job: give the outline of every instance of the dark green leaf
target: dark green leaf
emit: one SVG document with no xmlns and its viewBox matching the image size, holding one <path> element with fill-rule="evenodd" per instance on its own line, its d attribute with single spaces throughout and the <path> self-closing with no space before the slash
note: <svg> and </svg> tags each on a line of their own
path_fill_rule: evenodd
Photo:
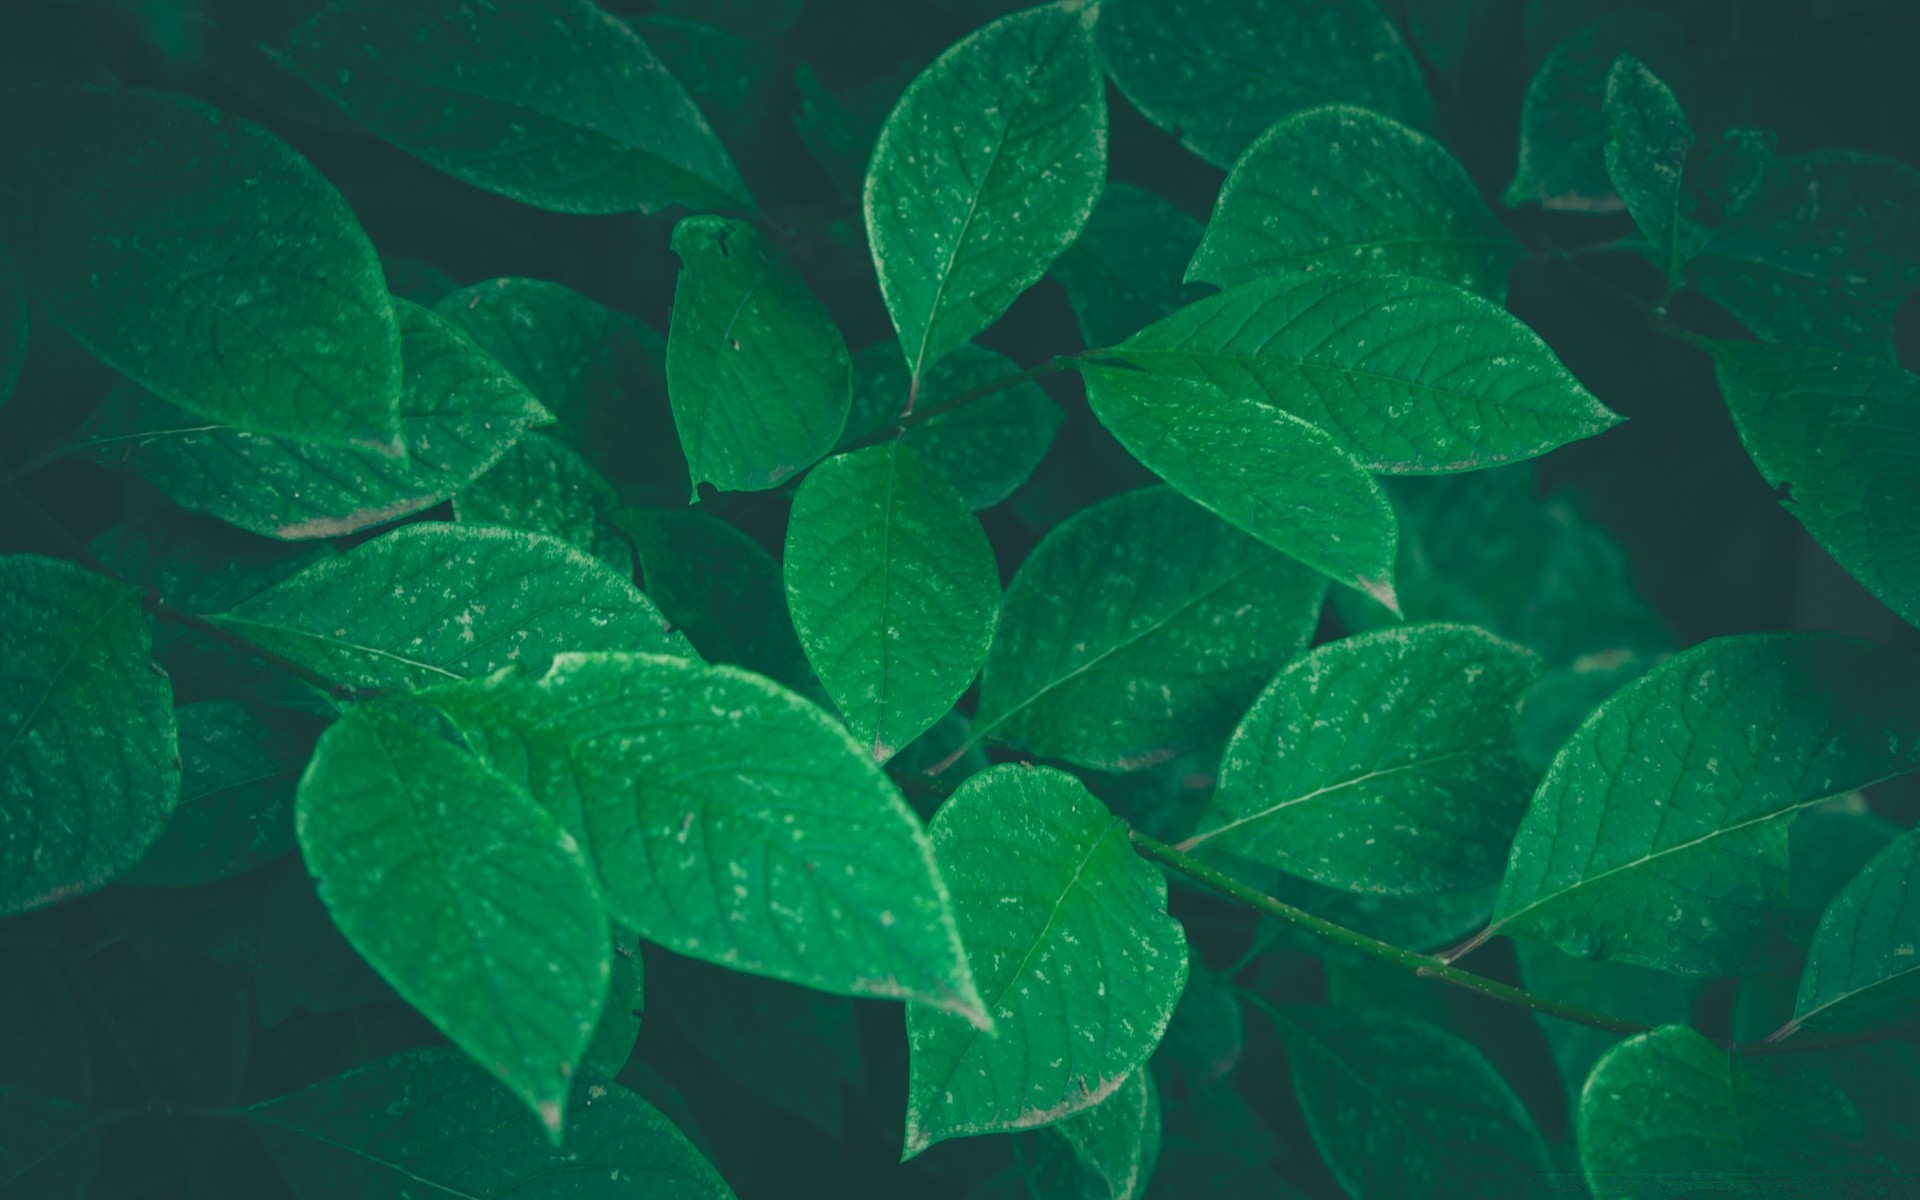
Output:
<svg viewBox="0 0 1920 1200">
<path fill-rule="evenodd" d="M 1892 649 L 1830 635 L 1783 634 L 1720 638 L 1666 660 L 1601 704 L 1560 751 L 1520 827 L 1495 913 L 1494 930 L 1542 938 L 1579 957 L 1617 959 L 1686 974 L 1732 974 L 1766 967 L 1782 954 L 1780 921 L 1787 897 L 1787 823 L 1800 808 L 1920 766 L 1920 660 Z"/>
<path fill-rule="evenodd" d="M 0 158 L 11 165 L 0 193 L 0 238 L 23 289 L 38 309 L 112 367 L 169 402 L 214 422 L 262 434 L 400 454 L 401 341 L 378 258 L 345 201 L 321 175 L 269 131 L 184 97 L 140 89 L 70 86 L 11 90 L 0 123 Z"/>
<path fill-rule="evenodd" d="M 1046 757 L 1106 770 L 1137 769 L 1218 740 L 1277 668 L 1304 648 L 1317 621 L 1325 586 L 1319 577 L 1166 488 L 1130 492 L 1079 512 L 1050 533 L 1027 559 L 1010 586 L 982 680 L 974 724 L 976 739 L 990 736 Z"/>
<path fill-rule="evenodd" d="M 1150 1073 L 1143 1069 L 1135 1072 L 1115 1093 L 1091 1109 L 1031 1134 L 1021 1135 L 1015 1144 L 1022 1174 L 1032 1195 L 1056 1200 L 1137 1200 L 1144 1195 L 1158 1160 L 1161 1131 L 1160 1101 Z"/>
<path fill-rule="evenodd" d="M 525 384 L 560 423 L 550 432 L 567 439 L 629 500 L 652 504 L 680 504 L 688 494 L 687 466 L 673 429 L 664 368 L 665 342 L 651 327 L 558 284 L 510 276 L 477 284 L 450 294 L 438 303 L 435 310 L 461 327 L 484 350 Z"/>
<path fill-rule="evenodd" d="M 700 19 L 688 20 L 670 15 L 652 14 L 632 19 L 631 25 L 684 85 L 715 130 L 737 145 L 748 142 L 753 134 L 753 93 L 763 66 L 762 49 L 746 39 L 748 31 L 740 31 L 740 36 Z"/>
<path fill-rule="evenodd" d="M 1515 826 L 1526 809 L 1533 777 L 1514 749 L 1513 726 L 1520 694 L 1541 672 L 1534 654 L 1470 626 L 1432 624 L 1390 629 L 1331 642 L 1285 667 L 1261 695 L 1234 733 L 1221 762 L 1217 789 L 1194 834 L 1181 848 L 1266 863 L 1341 890 L 1409 895 L 1484 887 L 1500 880 Z"/>
<path fill-rule="evenodd" d="M 1088 219 L 1105 179 L 1107 122 L 1104 93 L 1089 27 L 1098 8 L 1075 0 L 1061 0 L 996 20 L 952 47 L 913 81 L 883 126 L 868 168 L 863 211 L 881 286 L 911 376 L 910 407 L 933 364 L 994 322 L 1074 239 Z"/>
<path fill-rule="evenodd" d="M 293 816 L 295 785 L 313 747 L 313 733 L 305 721 L 283 710 L 216 700 L 177 709 L 178 751 L 182 766 L 178 805 L 160 837 L 122 881 L 135 886 L 192 886 L 217 881 L 257 867 L 290 851 L 295 843 Z"/>
<path fill-rule="evenodd" d="M 1083 366 L 1092 412 L 1136 458 L 1181 493 L 1276 550 L 1341 583 L 1363 590 L 1391 608 L 1395 605 L 1392 571 L 1396 533 L 1392 509 L 1376 481 L 1327 433 L 1288 412 L 1205 380 L 1107 367 Z"/>
<path fill-rule="evenodd" d="M 1228 974 L 1209 970 L 1196 961 L 1191 966 L 1188 980 L 1162 1042 L 1151 1061 L 1152 1073 L 1169 1092 L 1180 1097 L 1214 1084 L 1230 1075 L 1244 1056 L 1246 1035 L 1243 1008 Z"/>
<path fill-rule="evenodd" d="M 1780 1177 L 1806 1175 L 1805 1187 L 1818 1187 L 1816 1177 L 1860 1167 L 1845 1143 L 1860 1136 L 1860 1119 L 1846 1095 L 1821 1075 L 1789 1060 L 1731 1055 L 1688 1028 L 1671 1025 L 1628 1039 L 1602 1057 L 1582 1094 L 1577 1121 L 1581 1164 L 1598 1200 L 1620 1200 L 1639 1193 L 1631 1190 L 1633 1177 L 1769 1176 L 1777 1187 L 1795 1190 L 1796 1183 Z"/>
<path fill-rule="evenodd" d="M 1053 769 L 1009 764 L 973 776 L 941 807 L 930 827 L 934 848 L 953 892 L 962 937 L 996 1028 L 989 1034 L 957 1017 L 922 1008 L 908 1009 L 911 1062 L 906 1140 L 909 1157 L 946 1138 L 1049 1126 L 1101 1104 L 1142 1068 L 1163 1034 L 1187 977 L 1187 952 L 1183 930 L 1165 911 L 1167 887 L 1157 870 L 1133 853 L 1126 830 L 1075 778 Z"/>
<path fill-rule="evenodd" d="M 594 556 L 623 578 L 633 578 L 634 567 L 633 549 L 613 525 L 613 517 L 620 504 L 613 488 L 576 449 L 557 439 L 535 434 L 521 439 L 496 464 L 454 497 L 454 519 L 461 523 L 504 527 L 549 535 Z"/>
<path fill-rule="evenodd" d="M 842 95 L 828 89 L 810 66 L 803 65 L 794 77 L 800 101 L 793 118 L 800 139 L 845 195 L 860 196 L 873 146 L 882 124 L 908 80 L 888 77 Z"/>
<path fill-rule="evenodd" d="M 392 989 L 341 935 L 305 869 L 288 872 L 268 890 L 261 904 L 259 923 L 260 951 L 255 982 L 260 1024 L 270 1028 L 292 1017 L 298 1009 L 313 1013 L 337 1012 L 395 999 Z"/>
<path fill-rule="evenodd" d="M 718 217 L 692 217 L 675 225 L 672 248 L 683 264 L 676 286 L 665 364 L 674 417 L 694 485 L 706 481 L 723 492 L 773 488 L 815 462 L 835 445 L 847 420 L 851 382 L 850 361 L 838 330 L 789 262 L 745 222 Z"/>
<path fill-rule="evenodd" d="M 605 1080 L 585 1077 L 577 1084 L 564 1150 L 549 1144 L 533 1123 L 522 1118 L 511 1095 L 462 1056 L 443 1050 L 416 1050 L 371 1064 L 246 1110 L 244 1115 L 304 1200 L 404 1200 L 431 1195 L 470 1197 L 560 1195 L 586 1200 L 643 1195 L 656 1200 L 730 1200 L 733 1194 L 708 1162 L 667 1119 L 635 1093 Z"/>
<path fill-rule="evenodd" d="M 809 660 L 858 739 L 880 763 L 939 721 L 969 685 L 987 656 L 1000 599 L 998 572 L 986 536 L 958 493 L 912 451 L 896 441 L 832 458 L 810 473 L 795 496 L 786 543 L 785 584 L 793 621 Z"/>
<path fill-rule="evenodd" d="M 128 581 L 157 590 L 170 604 L 205 615 L 221 612 L 334 553 L 326 542 L 290 543 L 251 534 L 220 521 L 167 506 L 157 506 L 150 511 L 129 514 L 128 520 L 90 541 L 88 548 Z M 155 631 L 156 644 L 162 644 L 182 631 L 163 625 Z"/>
<path fill-rule="evenodd" d="M 1622 55 L 1609 72 L 1604 109 L 1611 134 L 1604 153 L 1609 178 L 1650 247 L 1651 255 L 1673 287 L 1680 283 L 1682 266 L 1701 249 L 1708 232 L 1693 216 L 1685 202 L 1686 169 L 1696 138 L 1673 92 L 1651 70 L 1630 55 Z"/>
<path fill-rule="evenodd" d="M 1915 956 L 1920 940 L 1920 833 L 1909 832 L 1885 848 L 1853 879 L 1827 909 L 1819 925 L 1802 977 L 1792 1025 L 1821 1029 L 1860 1029 L 1912 1017 L 1915 999 L 1920 997 L 1920 959 Z"/>
<path fill-rule="evenodd" d="M 953 486 L 975 512 L 999 504 L 1027 480 L 1046 454 L 1065 417 L 1035 382 L 1025 382 L 971 400 L 906 428 L 899 439 Z M 855 356 L 852 410 L 840 442 L 842 447 L 890 428 L 899 419 L 912 392 L 912 381 L 895 342 L 873 344 Z M 968 342 L 931 367 L 921 382 L 922 408 L 928 410 L 980 388 L 1001 383 L 1021 370 L 1001 354 Z"/>
<path fill-rule="evenodd" d="M 642 593 L 596 560 L 550 537 L 518 531 L 435 523 L 412 524 L 316 565 L 214 618 L 215 623 L 352 686 L 409 688 L 486 675 L 514 662 L 535 666 L 568 650 L 642 650 L 684 655 L 692 651 Z"/>
<path fill-rule="evenodd" d="M 533 1110 L 558 1145 L 572 1078 L 597 1025 L 608 991 L 611 953 L 605 920 L 586 858 L 577 842 L 520 786 L 439 735 L 377 708 L 353 710 L 324 734 L 298 790 L 300 846 L 329 912 L 347 939 L 397 991 Z"/>
<path fill-rule="evenodd" d="M 0 556 L 0 915 L 27 912 L 100 887 L 135 864 L 163 829 L 175 805 L 180 781 L 172 701 L 166 676 L 151 664 L 149 631 L 138 590 L 67 562 L 30 555 Z"/>
<path fill-rule="evenodd" d="M 10 1200 L 66 1200 L 87 1194 L 99 1161 L 99 1131 L 117 1118 L 88 1106 L 0 1081 L 0 1188 Z"/>
<path fill-rule="evenodd" d="M 441 0 L 338 0 L 295 32 L 280 60 L 376 133 L 432 165 L 465 181 L 533 205 L 568 212 L 654 211 L 672 204 L 705 207 L 750 205 L 735 166 L 686 91 L 632 28 L 587 0 L 485 0 L 463 5 Z"/>
<path fill-rule="evenodd" d="M 1274 121 L 1300 109 L 1336 100 L 1362 106 L 1415 126 L 1430 125 L 1434 113 L 1417 63 L 1386 16 L 1369 0 L 1107 0 L 1101 7 L 1098 31 L 1102 56 L 1118 87 L 1154 124 L 1180 135 L 1184 145 L 1218 167 L 1226 167 Z"/>
<path fill-rule="evenodd" d="M 1326 1008 L 1269 1009 L 1286 1040 L 1295 1089 L 1313 1139 L 1336 1178 L 1355 1200 L 1406 1196 L 1467 1197 L 1491 1194 L 1548 1169 L 1547 1153 L 1537 1130 L 1507 1083 L 1471 1045 L 1429 1023 L 1379 1011 Z"/>
<path fill-rule="evenodd" d="M 26 355 L 31 327 L 29 307 L 16 282 L 8 273 L 0 272 L 0 405 L 4 405 L 18 378 Z"/>
<path fill-rule="evenodd" d="M 518 382 L 439 315 L 396 299 L 406 370 L 398 420 L 407 455 L 395 458 L 368 450 L 259 434 L 191 415 L 138 388 L 119 388 L 83 432 L 83 450 L 92 460 L 140 473 L 187 510 L 207 513 L 255 533 L 286 540 L 343 536 L 424 510 L 442 502 L 496 463 L 529 428 L 552 418 Z"/>
<path fill-rule="evenodd" d="M 640 1030 L 646 995 L 644 963 L 635 937 L 616 928 L 612 947 L 611 970 L 607 998 L 592 1040 L 583 1053 L 581 1065 L 584 1072 L 612 1077 L 618 1074 L 632 1055 Z"/>
<path fill-rule="evenodd" d="M 1437 140 L 1363 108 L 1327 104 L 1283 118 L 1259 137 L 1234 163 L 1186 278 L 1229 288 L 1270 275 L 1321 271 L 1413 275 L 1454 284 L 1504 303 L 1507 271 L 1520 250 L 1488 210 L 1468 174 Z"/>
<path fill-rule="evenodd" d="M 1202 237 L 1202 223 L 1155 194 L 1120 183 L 1109 183 L 1077 241 L 1054 261 L 1051 273 L 1064 286 L 1087 345 L 1097 347 L 1112 345 L 1205 294 L 1206 288 L 1184 283 L 1184 274 Z"/>
<path fill-rule="evenodd" d="M 1536 773 L 1544 774 L 1563 745 L 1599 704 L 1657 664 L 1658 657 L 1629 650 L 1615 650 L 1581 656 L 1564 667 L 1551 669 L 1523 694 L 1520 714 L 1515 725 L 1515 740 L 1521 756 Z"/>
<path fill-rule="evenodd" d="M 1266 277 L 1191 304 L 1116 347 L 1117 355 L 1157 375 L 1214 383 L 1239 396 L 1278 408 L 1320 427 L 1370 471 L 1421 474 L 1467 471 L 1534 457 L 1565 443 L 1599 434 L 1620 420 L 1575 381 L 1538 335 L 1496 305 L 1474 294 L 1435 280 L 1317 274 Z"/>
<path fill-rule="evenodd" d="M 517 779 L 589 848 L 614 919 L 678 953 L 840 994 L 909 999 L 978 1017 L 982 1008 L 964 960 L 944 886 L 923 830 L 890 782 L 831 718 L 796 695 L 745 671 L 653 655 L 563 655 L 543 676 L 513 675 L 440 690 L 428 698 L 454 718 L 500 770 Z"/>
<path fill-rule="evenodd" d="M 1716 341 L 1711 346 L 1720 386 L 1746 449 L 1770 486 L 1785 490 L 1782 502 L 1838 562 L 1906 620 L 1920 625 L 1920 378 L 1887 361 L 1815 348 Z"/>
<path fill-rule="evenodd" d="M 1687 1024 L 1703 984 L 1698 980 L 1621 962 L 1591 962 L 1573 958 L 1543 943 L 1523 940 L 1515 943 L 1522 985 L 1533 994 L 1650 1025 Z M 1596 1061 L 1620 1039 L 1620 1035 L 1546 1014 L 1536 1014 L 1536 1019 L 1548 1043 L 1571 1102 L 1575 1105 Z"/>
</svg>

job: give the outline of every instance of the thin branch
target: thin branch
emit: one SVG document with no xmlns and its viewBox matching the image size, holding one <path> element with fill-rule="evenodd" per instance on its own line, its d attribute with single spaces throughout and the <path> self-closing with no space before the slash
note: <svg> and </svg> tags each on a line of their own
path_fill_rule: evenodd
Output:
<svg viewBox="0 0 1920 1200">
<path fill-rule="evenodd" d="M 985 397 L 1005 391 L 1069 368 L 1075 362 L 1106 351 L 1088 350 L 1065 355 L 1058 355 L 1015 374 L 994 380 L 927 407 L 905 411 L 896 421 L 848 445 L 848 451 L 894 440 L 907 429 Z"/>
</svg>

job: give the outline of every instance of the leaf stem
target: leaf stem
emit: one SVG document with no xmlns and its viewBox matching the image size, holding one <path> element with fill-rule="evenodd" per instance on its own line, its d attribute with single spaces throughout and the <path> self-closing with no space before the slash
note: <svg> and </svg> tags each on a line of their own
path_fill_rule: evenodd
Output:
<svg viewBox="0 0 1920 1200">
<path fill-rule="evenodd" d="M 1020 372 L 994 380 L 927 407 L 906 411 L 895 421 L 848 445 L 844 450 L 849 451 L 893 440 L 909 428 L 983 398 L 1067 369 L 1075 362 L 1107 351 L 1103 349 L 1082 351 L 1061 355 L 1056 355 Z"/>
</svg>

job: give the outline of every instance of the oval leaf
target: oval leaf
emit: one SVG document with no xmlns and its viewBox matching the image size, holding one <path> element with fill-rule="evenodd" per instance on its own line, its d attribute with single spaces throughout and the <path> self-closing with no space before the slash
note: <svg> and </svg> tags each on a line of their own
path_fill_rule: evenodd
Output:
<svg viewBox="0 0 1920 1200">
<path fill-rule="evenodd" d="M 497 526 L 550 535 L 596 557 L 624 579 L 633 577 L 634 564 L 632 548 L 611 522 L 620 502 L 612 487 L 575 448 L 555 438 L 537 435 L 522 438 L 497 463 L 454 498 L 453 519 L 463 524 Z"/>
<path fill-rule="evenodd" d="M 1858 1029 L 1911 1018 L 1920 992 L 1920 854 L 1920 833 L 1910 831 L 1880 851 L 1834 900 L 1821 919 L 1801 979 L 1791 1029 L 1802 1026 L 1830 1030 Z"/>
<path fill-rule="evenodd" d="M 1021 1171 L 1032 1195 L 1073 1200 L 1137 1200 L 1145 1195 L 1158 1159 L 1162 1129 L 1159 1097 L 1149 1070 L 1137 1070 L 1117 1092 L 1091 1109 L 1014 1141 Z"/>
<path fill-rule="evenodd" d="M 1087 346 L 1111 346 L 1206 293 L 1206 288 L 1183 283 L 1184 272 L 1202 238 L 1202 223 L 1157 195 L 1123 184 L 1109 182 L 1079 238 L 1054 262 L 1051 273 L 1064 287 Z"/>
</svg>

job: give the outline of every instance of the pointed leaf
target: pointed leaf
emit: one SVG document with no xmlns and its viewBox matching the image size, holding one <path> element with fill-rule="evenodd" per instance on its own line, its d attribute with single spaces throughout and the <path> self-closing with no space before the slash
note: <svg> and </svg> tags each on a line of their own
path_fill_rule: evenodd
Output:
<svg viewBox="0 0 1920 1200">
<path fill-rule="evenodd" d="M 1582 1093 L 1577 1115 L 1580 1162 L 1597 1199 L 1620 1200 L 1639 1193 L 1632 1187 L 1635 1178 L 1764 1176 L 1775 1189 L 1818 1188 L 1820 1178 L 1863 1167 L 1845 1145 L 1860 1135 L 1860 1118 L 1848 1098 L 1821 1073 L 1786 1059 L 1733 1056 L 1684 1026 L 1669 1025 L 1627 1040 L 1602 1057 Z"/>
<path fill-rule="evenodd" d="M 184 97 L 141 89 L 70 86 L 11 90 L 0 127 L 0 160 L 10 164 L 8 183 L 0 189 L 0 236 L 19 284 L 39 310 L 113 368 L 169 402 L 208 420 L 260 434 L 399 453 L 396 407 L 401 391 L 401 340 L 378 258 L 346 202 L 313 167 L 267 130 Z"/>
<path fill-rule="evenodd" d="M 851 365 L 841 335 L 788 260 L 746 222 L 718 217 L 691 217 L 675 225 L 672 244 L 683 265 L 676 284 L 665 366 L 675 422 L 694 484 L 708 482 L 721 491 L 764 490 L 778 485 L 827 454 L 842 433 L 850 403 Z"/>
<path fill-rule="evenodd" d="M 1019 294 L 1038 280 L 1084 226 L 1104 183 L 1107 143 L 1105 97 L 1089 29 L 1096 7 L 1064 1 L 1043 5 L 994 21 L 949 49 L 913 81 L 883 126 L 868 166 L 863 210 L 880 282 L 916 392 L 933 364 L 997 320 Z"/>
<path fill-rule="evenodd" d="M 1202 237 L 1202 223 L 1153 193 L 1119 183 L 1109 183 L 1077 241 L 1055 260 L 1051 273 L 1065 288 L 1087 346 L 1111 346 L 1206 293 L 1206 288 L 1184 283 L 1184 274 Z"/>
<path fill-rule="evenodd" d="M 511 528 L 551 536 L 594 556 L 623 578 L 632 578 L 634 565 L 632 549 L 611 522 L 620 502 L 612 487 L 577 450 L 555 438 L 537 434 L 521 438 L 496 464 L 456 495 L 452 509 L 455 521 L 465 524 Z"/>
<path fill-rule="evenodd" d="M 652 655 L 562 655 L 543 676 L 513 675 L 440 690 L 428 697 L 587 845 L 614 919 L 678 953 L 840 994 L 912 1000 L 979 1017 L 981 1004 L 962 955 L 945 887 L 922 829 L 891 783 L 829 716 L 791 692 L 743 671 Z"/>
<path fill-rule="evenodd" d="M 148 626 L 138 590 L 67 562 L 30 555 L 0 556 L 0 916 L 30 911 L 98 888 L 133 865 L 158 837 L 175 806 L 180 780 L 171 692 L 165 675 L 151 664 Z"/>
<path fill-rule="evenodd" d="M 912 451 L 894 442 L 831 458 L 809 474 L 795 497 L 787 535 L 784 576 L 793 622 L 811 664 L 858 738 L 881 763 L 937 722 L 967 688 L 987 656 L 1000 599 L 998 572 L 986 536 L 958 493 Z"/>
<path fill-rule="evenodd" d="M 1877 854 L 1828 907 L 1820 923 L 1801 978 L 1792 1026 L 1839 1030 L 1860 1029 L 1910 1018 L 1920 993 L 1920 875 L 1920 835 L 1910 831 Z"/>
<path fill-rule="evenodd" d="M 408 1001 L 532 1109 L 558 1144 L 571 1082 L 605 1004 L 611 967 L 606 923 L 585 855 L 575 840 L 521 787 L 438 734 L 378 708 L 354 709 L 323 736 L 298 791 L 298 828 L 302 852 L 329 912 L 349 942 Z"/>
<path fill-rule="evenodd" d="M 1783 502 L 1839 564 L 1910 623 L 1920 624 L 1920 378 L 1886 361 L 1816 348 L 1721 342 L 1711 344 L 1720 386 L 1745 447 L 1769 485 L 1786 491 Z"/>
<path fill-rule="evenodd" d="M 480 0 L 462 5 L 440 0 L 337 0 L 294 33 L 279 60 L 380 136 L 461 180 L 533 205 L 569 213 L 652 212 L 672 204 L 700 207 L 751 206 L 736 168 L 686 91 L 632 28 L 587 0 Z"/>
<path fill-rule="evenodd" d="M 1468 173 L 1436 139 L 1363 108 L 1328 104 L 1283 118 L 1264 133 L 1235 161 L 1186 277 L 1229 288 L 1269 275 L 1326 271 L 1420 276 L 1454 284 L 1504 304 L 1508 268 L 1521 251 L 1487 209 Z"/>
<path fill-rule="evenodd" d="M 1396 533 L 1392 510 L 1380 487 L 1331 436 L 1293 414 L 1201 379 L 1107 367 L 1082 367 L 1094 416 L 1138 459 L 1178 491 L 1269 546 L 1342 584 L 1359 588 L 1393 607 L 1392 568 Z"/>
<path fill-rule="evenodd" d="M 1319 577 L 1167 488 L 1133 491 L 1081 511 L 1050 532 L 1021 567 L 1010 586 L 982 680 L 973 730 L 1037 754 L 1107 771 L 1137 769 L 1219 740 L 1272 672 L 1304 648 L 1316 624 L 1325 588 Z"/>
<path fill-rule="evenodd" d="M 1787 820 L 1802 807 L 1920 767 L 1920 659 L 1885 647 L 1830 635 L 1779 634 L 1720 638 L 1661 663 L 1599 706 L 1561 750 L 1541 783 L 1517 835 L 1495 913 L 1494 930 L 1542 938 L 1579 957 L 1617 959 L 1686 974 L 1736 974 L 1776 961 L 1787 892 Z"/>
<path fill-rule="evenodd" d="M 424 510 L 444 501 L 499 460 L 528 428 L 552 418 L 523 386 L 439 315 L 395 299 L 406 369 L 398 423 L 408 454 L 399 458 L 369 450 L 259 434 L 191 415 L 138 388 L 119 388 L 83 431 L 84 453 L 96 462 L 139 473 L 189 511 L 206 512 L 249 531 L 285 540 L 342 536 Z"/>
<path fill-rule="evenodd" d="M 417 688 L 461 678 L 481 677 L 512 663 L 536 665 L 565 650 L 642 650 L 689 656 L 691 649 L 638 589 L 597 561 L 553 538 L 519 531 L 422 522 L 402 528 L 314 566 L 214 618 L 215 623 L 351 686 Z"/>
<path fill-rule="evenodd" d="M 1611 135 L 1604 152 L 1609 177 L 1650 248 L 1651 255 L 1673 287 L 1680 282 L 1682 266 L 1698 252 L 1708 233 L 1685 204 L 1686 167 L 1696 139 L 1673 92 L 1653 72 L 1630 55 L 1623 55 L 1613 66 L 1608 77 L 1605 111 Z"/>
<path fill-rule="evenodd" d="M 1417 63 L 1380 7 L 1366 0 L 1104 0 L 1098 30 L 1102 57 L 1117 86 L 1142 113 L 1207 161 L 1224 168 L 1276 120 L 1294 111 L 1331 101 L 1355 104 L 1418 127 L 1430 124 L 1434 113 Z"/>
<path fill-rule="evenodd" d="M 1068 1200 L 1137 1200 L 1145 1195 L 1159 1156 L 1161 1129 L 1160 1102 L 1150 1071 L 1137 1070 L 1115 1094 L 1085 1112 L 1030 1134 L 1019 1135 L 1014 1144 L 1022 1175 L 1033 1195 Z"/>
<path fill-rule="evenodd" d="M 571 1110 L 564 1151 L 553 1146 L 516 1110 L 513 1098 L 481 1070 L 457 1054 L 441 1049 L 420 1049 L 384 1059 L 245 1110 L 245 1118 L 304 1200 L 400 1200 L 430 1194 L 470 1197 L 563 1195 L 581 1200 L 607 1200 L 639 1194 L 660 1200 L 732 1200 L 733 1194 L 700 1152 L 660 1113 L 632 1091 L 598 1077 L 582 1078 Z"/>
<path fill-rule="evenodd" d="M 1426 474 L 1473 470 L 1537 456 L 1565 443 L 1599 434 L 1619 420 L 1580 385 L 1534 332 L 1485 298 L 1437 281 L 1319 274 L 1267 277 L 1189 305 L 1116 347 L 1116 354 L 1156 374 L 1213 382 L 1232 392 L 1260 399 L 1326 430 L 1367 469 L 1378 472 Z"/>
<path fill-rule="evenodd" d="M 1329 642 L 1285 667 L 1255 702 L 1227 745 L 1214 796 L 1182 849 L 1225 854 L 1277 867 L 1341 890 L 1409 895 L 1482 887 L 1500 881 L 1515 827 L 1526 809 L 1534 778 L 1514 749 L 1513 726 L 1521 693 L 1541 672 L 1536 655 L 1470 626 L 1431 624 L 1395 628 Z"/>
<path fill-rule="evenodd" d="M 928 830 L 953 894 L 962 937 L 996 1028 L 990 1035 L 954 1016 L 916 1007 L 907 1013 L 911 1060 L 906 1139 L 908 1158 L 947 1138 L 1041 1127 L 1087 1111 L 1118 1092 L 1145 1063 L 1166 1027 L 1187 977 L 1187 949 L 1181 926 L 1166 914 L 1166 884 L 1157 870 L 1133 852 L 1126 829 L 1073 777 L 1049 768 L 1008 764 L 975 775 L 941 806 Z"/>
</svg>

